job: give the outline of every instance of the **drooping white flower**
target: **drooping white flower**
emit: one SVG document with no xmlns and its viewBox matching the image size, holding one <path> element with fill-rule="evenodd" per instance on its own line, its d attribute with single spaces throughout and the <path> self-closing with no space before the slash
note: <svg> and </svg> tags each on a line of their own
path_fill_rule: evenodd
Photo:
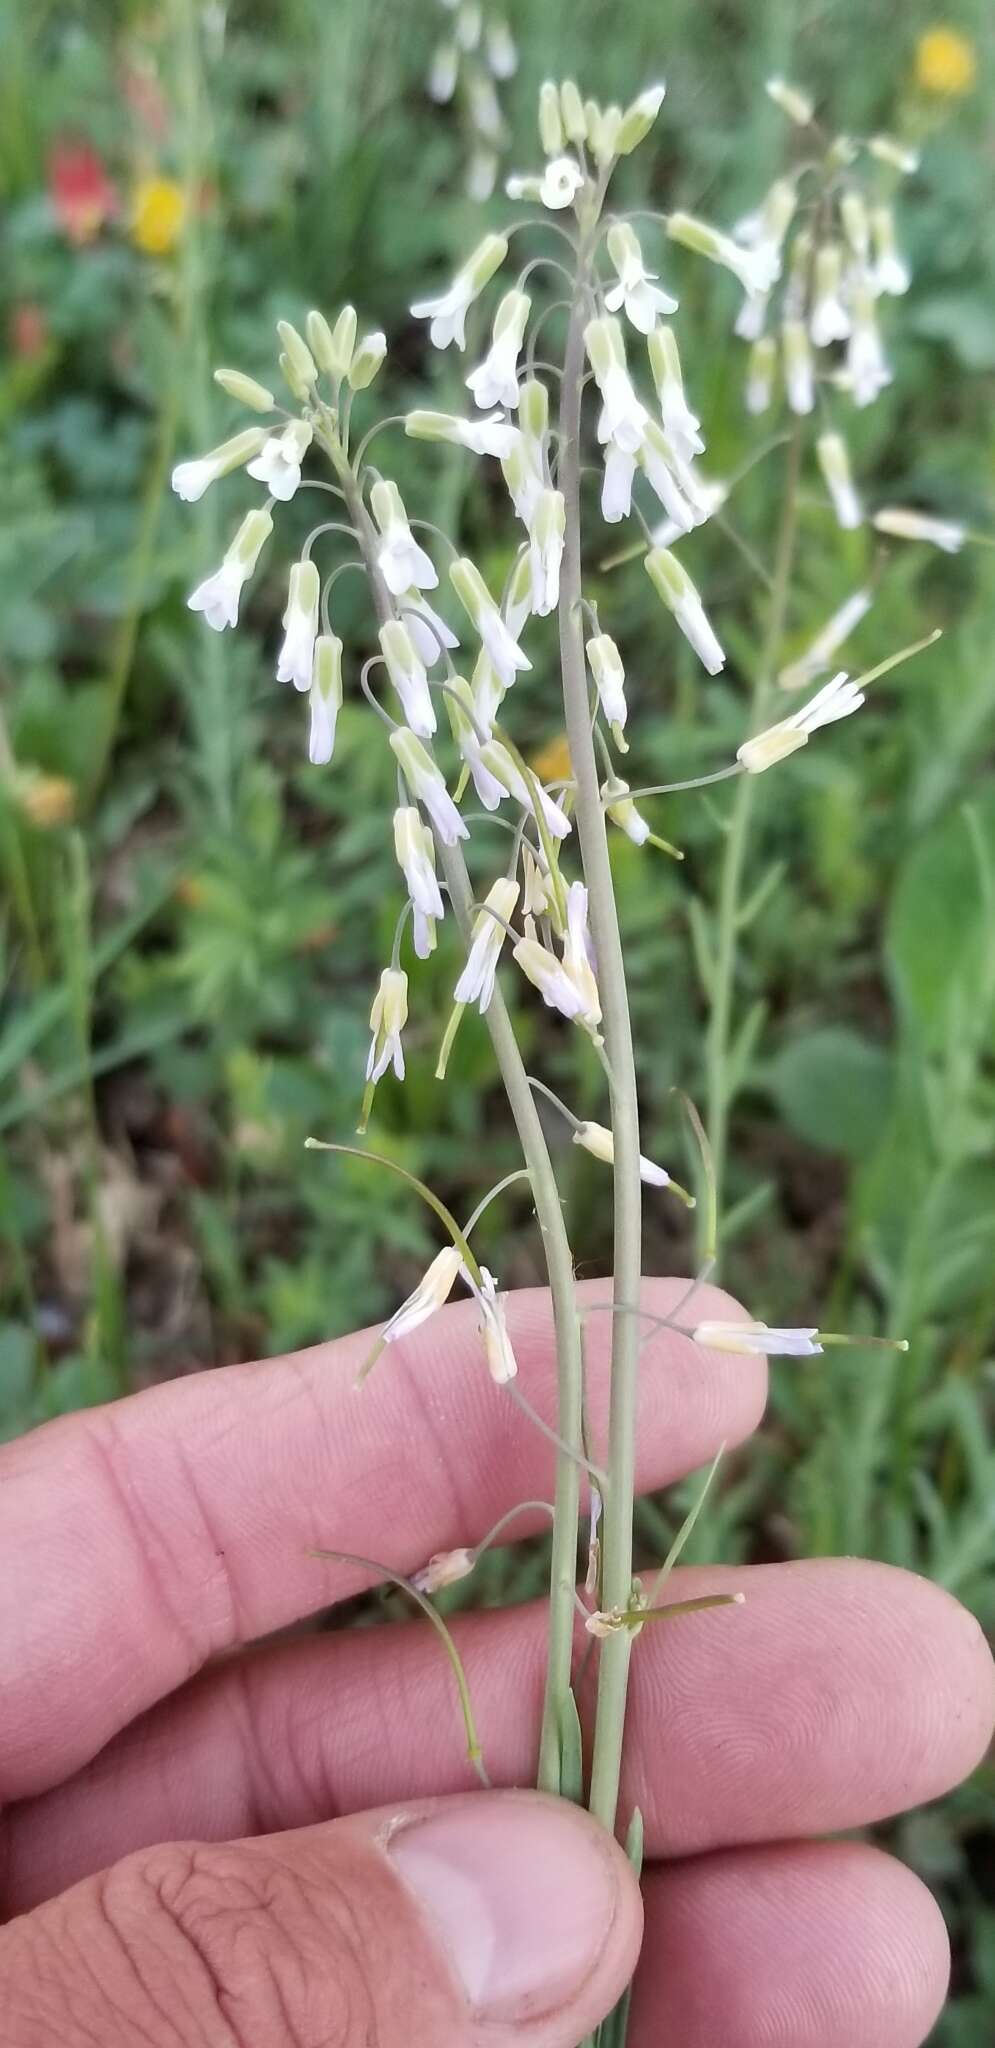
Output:
<svg viewBox="0 0 995 2048">
<path fill-rule="evenodd" d="M 699 514 L 681 486 L 689 480 L 687 465 L 679 465 L 663 430 L 652 419 L 648 424 L 636 459 L 647 478 L 677 535 L 688 534 L 699 522 Z"/>
<path fill-rule="evenodd" d="M 802 320 L 786 319 L 782 325 L 782 344 L 785 384 L 789 406 L 795 414 L 806 415 L 812 411 L 814 404 L 814 366 L 807 332 Z"/>
<path fill-rule="evenodd" d="M 834 655 L 871 608 L 872 592 L 862 588 L 849 597 L 827 622 L 806 650 L 793 662 L 781 670 L 777 680 L 782 687 L 790 690 L 802 687 L 831 666 Z"/>
<path fill-rule="evenodd" d="M 529 556 L 532 612 L 538 616 L 545 616 L 555 610 L 558 601 L 560 569 L 564 547 L 565 527 L 565 500 L 560 490 L 545 488 L 539 494 L 529 528 Z"/>
<path fill-rule="evenodd" d="M 238 403 L 260 413 L 268 413 L 274 410 L 276 401 L 273 393 L 255 379 L 242 372 L 226 367 L 219 367 L 213 371 L 213 380 Z"/>
<path fill-rule="evenodd" d="M 599 1123 L 588 1121 L 581 1124 L 573 1133 L 573 1142 L 606 1164 L 614 1165 L 614 1141 L 612 1131 Z M 670 1183 L 671 1177 L 667 1171 L 640 1154 L 640 1178 L 646 1184 L 662 1187 Z"/>
<path fill-rule="evenodd" d="M 377 555 L 378 567 L 391 594 L 396 597 L 412 588 L 428 589 L 437 587 L 438 576 L 430 557 L 414 538 L 400 493 L 393 482 L 379 479 L 374 483 L 370 496 L 371 509 L 382 539 Z"/>
<path fill-rule="evenodd" d="M 475 565 L 469 558 L 460 558 L 449 567 L 450 579 L 504 686 L 510 686 L 518 672 L 531 670 L 532 664 L 510 632 Z"/>
<path fill-rule="evenodd" d="M 423 409 L 415 409 L 405 416 L 405 432 L 412 438 L 443 441 L 464 447 L 478 455 L 486 454 L 501 458 L 510 454 L 519 439 L 519 429 L 497 412 L 482 420 L 468 420 L 455 416 Z"/>
<path fill-rule="evenodd" d="M 602 410 L 598 428 L 598 438 L 602 443 L 611 441 L 626 453 L 636 455 L 650 416 L 637 396 L 627 371 L 624 343 L 619 322 L 613 318 L 601 318 L 590 321 L 584 331 L 585 348 L 602 398 Z"/>
<path fill-rule="evenodd" d="M 848 338 L 851 326 L 850 316 L 841 296 L 842 268 L 842 252 L 837 242 L 826 242 L 818 248 L 815 259 L 815 275 L 813 299 L 809 325 L 810 336 L 814 347 L 821 348 Z"/>
<path fill-rule="evenodd" d="M 471 681 L 471 693 L 476 724 L 490 735 L 495 718 L 506 693 L 504 686 L 485 650 L 482 647 L 473 671 Z M 530 583 L 527 554 L 523 553 L 516 574 L 524 574 L 527 597 L 530 591 Z M 512 607 L 509 599 L 509 619 L 512 614 Z M 528 616 L 527 602 L 524 616 Z"/>
<path fill-rule="evenodd" d="M 944 520 L 903 507 L 882 507 L 873 516 L 873 525 L 879 531 L 893 537 L 926 543 L 951 554 L 959 551 L 967 537 L 967 530 L 961 523 Z"/>
<path fill-rule="evenodd" d="M 284 639 L 279 653 L 276 673 L 278 682 L 291 682 L 299 692 L 310 691 L 312 679 L 315 642 L 317 634 L 320 587 L 317 569 L 310 559 L 302 559 L 293 565 L 290 572 L 287 606 L 283 615 Z"/>
<path fill-rule="evenodd" d="M 749 354 L 744 396 L 746 409 L 752 416 L 759 416 L 768 410 L 771 402 L 777 363 L 777 344 L 771 335 L 762 335 L 754 341 Z"/>
<path fill-rule="evenodd" d="M 558 839 L 566 837 L 571 831 L 570 819 L 534 776 L 527 781 L 505 744 L 493 737 L 479 751 L 479 758 L 482 765 L 504 790 L 527 810 L 535 811 L 537 801 L 543 820 L 552 836 Z"/>
<path fill-rule="evenodd" d="M 676 211 L 667 217 L 667 233 L 670 238 L 732 272 L 748 294 L 762 294 L 768 292 L 780 273 L 780 255 L 767 241 L 752 249 L 741 246 L 731 237 L 686 213 Z"/>
<path fill-rule="evenodd" d="M 563 944 L 563 958 L 561 962 L 536 940 L 529 921 L 525 937 L 514 946 L 513 956 L 526 976 L 539 990 L 545 1004 L 572 1020 L 580 1022 L 600 1043 L 598 1028 L 601 1018 L 600 1000 L 590 956 L 590 943 L 587 924 L 587 890 L 582 882 L 573 882 L 567 895 L 567 930 Z"/>
<path fill-rule="evenodd" d="M 737 224 L 733 236 L 734 242 L 746 244 L 755 259 L 759 258 L 769 271 L 771 283 L 781 274 L 784 239 L 798 203 L 794 179 L 783 177 L 774 181 L 759 208 Z"/>
<path fill-rule="evenodd" d="M 853 530 L 863 522 L 863 511 L 852 477 L 847 447 L 841 435 L 835 432 L 826 432 L 816 438 L 816 452 L 819 465 L 830 496 L 839 526 L 846 530 Z"/>
<path fill-rule="evenodd" d="M 262 547 L 272 531 L 273 521 L 268 511 L 256 508 L 245 516 L 224 556 L 220 567 L 196 587 L 187 600 L 188 609 L 203 613 L 207 624 L 217 632 L 236 625 L 242 588 L 255 570 Z"/>
<path fill-rule="evenodd" d="M 885 357 L 872 296 L 865 284 L 854 286 L 851 311 L 852 326 L 847 348 L 846 376 L 854 402 L 861 409 L 872 403 L 893 377 Z"/>
<path fill-rule="evenodd" d="M 687 463 L 704 450 L 705 444 L 700 432 L 700 422 L 687 403 L 677 343 L 672 328 L 662 326 L 649 335 L 647 346 L 649 359 L 660 408 L 663 427 L 676 453 Z"/>
<path fill-rule="evenodd" d="M 414 1290 L 385 1325 L 382 1334 L 382 1343 L 390 1344 L 411 1333 L 432 1316 L 447 1301 L 461 1269 L 461 1255 L 454 1245 L 448 1245 L 437 1254 Z"/>
<path fill-rule="evenodd" d="M 405 625 L 400 620 L 390 620 L 381 627 L 378 635 L 391 683 L 401 701 L 406 721 L 411 731 L 421 737 L 430 737 L 437 730 L 437 720 L 425 669 Z"/>
<path fill-rule="evenodd" d="M 895 296 L 900 296 L 907 292 L 911 279 L 910 267 L 897 249 L 893 211 L 888 204 L 879 204 L 872 209 L 870 219 L 875 255 L 873 270 L 873 283 L 878 293 Z"/>
<path fill-rule="evenodd" d="M 389 743 L 400 765 L 411 792 L 427 811 L 442 843 L 450 846 L 469 836 L 469 831 L 447 790 L 443 776 L 419 739 L 408 728 L 396 728 L 389 734 Z"/>
<path fill-rule="evenodd" d="M 506 1296 L 500 1292 L 496 1280 L 485 1266 L 480 1266 L 481 1283 L 477 1298 L 481 1313 L 480 1332 L 483 1338 L 486 1358 L 492 1380 L 499 1385 L 506 1384 L 517 1375 L 518 1367 L 506 1324 Z"/>
<path fill-rule="evenodd" d="M 415 806 L 398 806 L 394 812 L 393 829 L 395 855 L 403 873 L 412 904 L 425 921 L 442 920 L 444 913 L 444 904 L 436 877 L 434 840 Z"/>
<path fill-rule="evenodd" d="M 397 1079 L 404 1079 L 405 1065 L 401 1036 L 408 1014 L 407 996 L 408 984 L 406 973 L 400 969 L 389 967 L 383 971 L 370 1013 L 371 1044 L 366 1067 L 366 1080 L 375 1084 L 391 1064 Z"/>
<path fill-rule="evenodd" d="M 429 671 L 443 656 L 444 650 L 457 648 L 460 644 L 458 637 L 418 590 L 413 588 L 401 594 L 397 602 L 416 653 Z"/>
<path fill-rule="evenodd" d="M 498 307 L 493 324 L 491 344 L 483 363 L 467 375 L 465 381 L 479 407 L 485 410 L 493 406 L 502 406 L 513 411 L 518 405 L 518 360 L 532 303 L 526 294 L 514 288 L 504 295 Z"/>
<path fill-rule="evenodd" d="M 309 696 L 309 761 L 315 765 L 326 765 L 333 757 L 338 713 L 342 703 L 342 641 L 332 633 L 316 637 L 312 679 Z"/>
<path fill-rule="evenodd" d="M 620 281 L 605 294 L 605 307 L 610 314 L 624 311 L 631 324 L 639 332 L 647 336 L 655 327 L 658 317 L 673 314 L 679 302 L 657 286 L 658 274 L 647 271 L 644 264 L 640 244 L 631 226 L 623 222 L 616 222 L 609 229 L 607 239 L 609 253 Z"/>
<path fill-rule="evenodd" d="M 413 1574 L 411 1581 L 416 1590 L 430 1596 L 448 1586 L 465 1578 L 474 1570 L 477 1560 L 477 1553 L 465 1547 L 459 1547 L 449 1551 L 436 1553 L 429 1559 L 426 1565 Z"/>
<path fill-rule="evenodd" d="M 488 234 L 481 242 L 458 272 L 448 290 L 434 299 L 419 301 L 410 309 L 414 318 L 427 318 L 430 322 L 430 340 L 435 347 L 446 348 L 455 340 L 461 351 L 465 346 L 465 320 L 469 308 L 503 262 L 507 252 L 507 241 L 503 236 Z"/>
<path fill-rule="evenodd" d="M 454 1002 L 458 1004 L 477 1003 L 481 1015 L 485 1014 L 493 997 L 497 967 L 509 924 L 518 902 L 519 888 L 517 882 L 503 876 L 491 885 L 483 906 L 475 918 L 467 960 L 454 989 Z"/>
<path fill-rule="evenodd" d="M 535 939 L 534 935 L 528 934 L 513 947 L 513 956 L 521 970 L 539 991 L 546 1006 L 555 1009 L 572 1021 L 584 1021 L 584 997 L 561 962 Z"/>
<path fill-rule="evenodd" d="M 175 465 L 171 475 L 171 488 L 184 502 L 197 502 L 215 481 L 251 460 L 260 450 L 268 438 L 268 430 L 263 427 L 246 429 L 204 455 Z"/>
<path fill-rule="evenodd" d="M 438 45 L 433 53 L 426 81 L 426 91 L 435 104 L 444 105 L 451 101 L 455 92 L 459 66 L 459 53 L 455 42 L 446 42 Z"/>
<path fill-rule="evenodd" d="M 766 80 L 765 89 L 769 98 L 798 126 L 807 126 L 812 120 L 814 104 L 810 95 L 777 75 Z"/>
<path fill-rule="evenodd" d="M 617 523 L 630 515 L 633 483 L 636 467 L 636 456 L 619 447 L 615 441 L 609 441 L 605 447 L 601 505 L 602 516 L 607 523 Z"/>
<path fill-rule="evenodd" d="M 662 600 L 673 613 L 679 626 L 710 674 L 718 673 L 725 665 L 725 655 L 707 618 L 699 595 L 691 579 L 668 549 L 655 546 L 644 559 L 644 566 Z"/>
<path fill-rule="evenodd" d="M 749 1355 L 767 1355 L 809 1356 L 821 1353 L 823 1347 L 818 1340 L 818 1328 L 775 1328 L 758 1321 L 739 1323 L 703 1322 L 693 1330 L 693 1341 L 702 1347 Z"/>
<path fill-rule="evenodd" d="M 865 702 L 864 692 L 841 671 L 824 685 L 810 702 L 786 719 L 746 740 L 737 750 L 737 758 L 749 774 L 762 773 L 806 744 L 812 733 L 821 727 L 851 715 Z"/>
<path fill-rule="evenodd" d="M 635 845 L 643 845 L 652 837 L 650 825 L 639 811 L 629 792 L 629 784 L 614 773 L 607 777 L 601 788 L 601 798 L 607 815 Z"/>
<path fill-rule="evenodd" d="M 491 17 L 486 23 L 485 34 L 487 61 L 493 77 L 499 80 L 507 80 L 513 76 L 517 68 L 518 52 L 508 24 L 504 19 Z"/>
<path fill-rule="evenodd" d="M 602 713 L 616 736 L 624 730 L 627 717 L 627 708 L 624 687 L 625 671 L 617 645 L 611 636 L 605 633 L 600 633 L 588 639 L 586 645 L 587 658 L 597 691 Z"/>
<path fill-rule="evenodd" d="M 544 872 L 531 848 L 523 841 L 521 853 L 523 881 L 522 905 L 524 914 L 531 918 L 543 916 L 551 909 L 552 903 L 548 878 L 548 870 Z"/>
<path fill-rule="evenodd" d="M 585 1020 L 594 1027 L 600 1022 L 601 1010 L 594 965 L 594 952 L 588 924 L 588 889 L 580 880 L 572 882 L 567 893 L 567 929 L 563 945 L 564 966 L 583 995 Z"/>
<path fill-rule="evenodd" d="M 273 498 L 286 503 L 293 497 L 301 482 L 301 467 L 304 456 L 313 438 L 312 428 L 307 421 L 292 419 L 279 435 L 269 435 L 258 455 L 247 466 L 247 474 L 265 484 Z"/>
</svg>

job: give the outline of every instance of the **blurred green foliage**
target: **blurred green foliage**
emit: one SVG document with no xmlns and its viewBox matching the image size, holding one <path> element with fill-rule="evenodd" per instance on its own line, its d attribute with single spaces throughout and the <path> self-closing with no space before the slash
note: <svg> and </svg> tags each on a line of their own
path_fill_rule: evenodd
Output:
<svg viewBox="0 0 995 2048">
<path fill-rule="evenodd" d="M 368 1004 L 400 900 L 384 823 L 393 777 L 362 706 L 347 702 L 333 768 L 306 769 L 298 706 L 271 679 L 285 567 L 308 512 L 289 506 L 237 636 L 211 636 L 183 605 L 248 496 L 238 478 L 191 511 L 168 496 L 171 461 L 221 438 L 233 415 L 208 375 L 219 360 L 268 378 L 275 320 L 351 299 L 393 342 L 377 405 L 459 405 L 461 364 L 427 356 L 406 307 L 480 228 L 464 189 L 466 133 L 424 95 L 424 76 L 443 17 L 434 0 L 405 7 L 403 38 L 387 0 L 72 5 L 0 0 L 4 355 L 0 368 L 0 862 L 5 900 L 0 1053 L 0 1430 L 6 1433 L 169 1372 L 308 1342 L 381 1315 L 418 1272 L 429 1244 L 423 1216 L 359 1167 L 303 1154 L 304 1134 L 348 1135 L 360 1096 Z M 976 548 L 950 560 L 909 548 L 889 565 L 856 646 L 868 665 L 941 623 L 940 643 L 886 683 L 841 742 L 800 756 L 762 788 L 749 866 L 754 902 L 737 993 L 739 1079 L 724 1277 L 758 1315 L 908 1335 L 909 1357 L 845 1351 L 806 1369 L 776 1368 L 768 1427 L 730 1466 L 694 1533 L 692 1558 L 864 1551 L 931 1574 L 995 1627 L 995 1456 L 991 1444 L 995 1310 L 995 771 L 995 554 Z M 625 173 L 634 203 L 690 206 L 733 221 L 779 168 L 784 125 L 760 89 L 773 70 L 800 79 L 850 131 L 923 125 L 923 168 L 902 199 L 901 230 L 916 282 L 890 324 L 896 382 L 852 430 L 853 463 L 869 496 L 918 503 L 995 533 L 993 374 L 995 370 L 995 26 L 987 0 L 957 0 L 950 23 L 975 44 L 979 77 L 963 100 L 924 100 L 914 87 L 915 41 L 933 17 L 923 2 L 777 0 L 749 10 L 716 0 L 630 1 L 606 18 L 598 0 L 523 2 L 511 15 L 522 61 L 502 93 L 517 167 L 531 165 L 536 84 L 569 69 L 607 101 L 665 73 L 669 92 L 656 135 Z M 721 805 L 688 795 L 654 819 L 687 853 L 682 869 L 622 842 L 615 848 L 649 1151 L 678 1164 L 683 1127 L 670 1090 L 701 1094 L 704 1002 L 698 971 L 714 893 Z M 661 619 L 638 565 L 595 574 L 590 588 L 631 669 L 632 783 L 695 774 L 736 743 L 764 610 L 761 582 L 716 524 L 688 543 L 689 564 L 734 658 L 710 685 Z M 381 1087 L 374 1138 L 464 1209 L 517 1158 L 482 1027 L 466 1019 L 444 1094 L 430 1077 L 456 964 L 449 933 L 414 985 L 407 1087 Z M 995 1781 L 988 1770 L 945 1804 L 886 1831 L 942 1895 L 955 1944 L 955 1997 L 935 2037 L 946 2048 L 982 2048 L 995 2002 Z M 680 342 L 713 476 L 729 476 L 750 452 L 728 281 L 674 256 Z M 381 443 L 411 508 L 462 534 L 494 584 L 509 562 L 510 524 L 472 463 L 395 438 Z M 868 570 L 868 535 L 834 535 L 808 487 L 787 652 L 799 649 Z M 90 145 L 116 192 L 116 207 L 89 239 L 74 241 L 51 203 L 53 152 L 65 141 Z M 525 1005 L 521 1037 L 544 1074 L 583 1113 L 600 1113 L 600 1075 L 569 1035 Z M 604 1171 L 553 1133 L 581 1269 L 605 1269 Z M 485 1219 L 481 1249 L 512 1286 L 540 1276 L 529 1211 L 510 1197 Z M 559 732 L 551 637 L 535 630 L 535 674 L 515 691 L 518 743 L 534 751 Z M 132 207 L 142 178 L 176 180 L 187 209 L 177 246 L 157 256 L 135 242 Z M 777 452 L 755 466 L 734 499 L 735 526 L 762 552 L 778 513 Z M 649 1205 L 647 1266 L 679 1271 L 693 1251 L 667 1204 Z M 335 603 L 353 675 L 371 634 L 359 579 L 343 579 Z M 642 1522 L 647 1552 L 665 1543 L 692 1495 L 681 1487 Z M 541 1574 L 529 1555 L 503 1567 L 502 1592 L 533 1590 Z"/>
</svg>

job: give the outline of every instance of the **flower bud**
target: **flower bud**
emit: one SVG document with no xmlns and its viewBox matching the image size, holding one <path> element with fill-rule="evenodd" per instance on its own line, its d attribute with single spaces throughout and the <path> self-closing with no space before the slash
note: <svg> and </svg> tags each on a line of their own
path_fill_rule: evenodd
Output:
<svg viewBox="0 0 995 2048">
<path fill-rule="evenodd" d="M 573 80 L 564 80 L 560 87 L 560 100 L 563 128 L 567 139 L 576 146 L 585 145 L 587 138 L 587 124 L 584 107 L 577 85 Z"/>
<path fill-rule="evenodd" d="M 277 322 L 277 331 L 294 377 L 306 392 L 312 388 L 317 379 L 317 368 L 310 351 L 300 334 L 290 322 L 283 320 Z"/>
<path fill-rule="evenodd" d="M 615 153 L 621 157 L 632 152 L 649 134 L 655 122 L 665 95 L 665 86 L 662 82 L 644 90 L 630 105 L 623 116 L 615 140 Z"/>
<path fill-rule="evenodd" d="M 747 411 L 754 416 L 764 413 L 770 406 L 777 363 L 777 345 L 772 336 L 760 336 L 753 344 L 749 353 L 745 393 L 745 403 Z"/>
<path fill-rule="evenodd" d="M 214 371 L 214 381 L 238 403 L 260 413 L 266 413 L 274 410 L 275 398 L 271 392 L 254 379 L 236 370 L 225 368 L 219 368 Z"/>
<path fill-rule="evenodd" d="M 371 384 L 381 368 L 387 352 L 386 335 L 381 331 L 373 331 L 361 339 L 353 355 L 347 374 L 350 387 L 357 392 L 366 388 Z"/>
<path fill-rule="evenodd" d="M 425 670 L 406 627 L 401 621 L 392 618 L 379 629 L 379 639 L 390 679 L 401 701 L 406 721 L 412 732 L 424 738 L 436 733 L 437 721 Z"/>
<path fill-rule="evenodd" d="M 459 52 L 456 44 L 446 42 L 437 46 L 433 54 L 426 82 L 427 95 L 437 104 L 444 105 L 451 101 L 455 92 L 459 71 Z"/>
<path fill-rule="evenodd" d="M 912 175 L 918 170 L 920 159 L 918 151 L 901 143 L 897 139 L 885 134 L 878 134 L 869 139 L 866 146 L 870 154 L 878 160 L 904 175 Z"/>
<path fill-rule="evenodd" d="M 616 103 L 602 110 L 598 109 L 595 123 L 588 122 L 589 142 L 595 162 L 600 168 L 608 167 L 618 152 L 618 138 L 623 118 L 621 109 Z"/>
<path fill-rule="evenodd" d="M 671 239 L 733 272 L 739 279 L 745 290 L 751 293 L 766 292 L 779 274 L 780 262 L 778 251 L 767 241 L 749 249 L 695 216 L 679 211 L 668 215 L 666 232 Z"/>
<path fill-rule="evenodd" d="M 862 509 L 853 482 L 847 448 L 842 436 L 835 432 L 825 432 L 817 437 L 816 446 L 817 459 L 831 499 L 839 526 L 846 530 L 854 529 L 862 523 Z"/>
<path fill-rule="evenodd" d="M 246 463 L 260 452 L 268 437 L 267 429 L 260 427 L 244 430 L 201 457 L 182 462 L 174 467 L 171 476 L 171 488 L 184 502 L 197 502 L 213 482 Z"/>
<path fill-rule="evenodd" d="M 805 127 L 811 122 L 814 110 L 813 102 L 810 96 L 802 90 L 790 84 L 778 75 L 767 80 L 765 88 L 769 98 L 798 126 Z"/>
<path fill-rule="evenodd" d="M 840 201 L 840 216 L 846 237 L 854 256 L 862 263 L 866 262 L 870 248 L 870 228 L 866 204 L 862 194 L 851 186 L 843 194 Z"/>
<path fill-rule="evenodd" d="M 538 107 L 538 120 L 541 145 L 545 156 L 554 157 L 562 152 L 564 140 L 559 95 L 556 85 L 547 79 L 540 87 Z"/>
<path fill-rule="evenodd" d="M 519 394 L 519 422 L 522 433 L 532 441 L 541 442 L 545 440 L 549 422 L 549 402 L 547 388 L 535 377 L 529 379 L 521 386 Z"/>
<path fill-rule="evenodd" d="M 588 661 L 603 714 L 608 722 L 616 741 L 625 751 L 625 745 L 622 733 L 628 715 L 624 691 L 625 673 L 618 647 L 610 635 L 600 633 L 587 640 L 586 647 Z"/>
</svg>

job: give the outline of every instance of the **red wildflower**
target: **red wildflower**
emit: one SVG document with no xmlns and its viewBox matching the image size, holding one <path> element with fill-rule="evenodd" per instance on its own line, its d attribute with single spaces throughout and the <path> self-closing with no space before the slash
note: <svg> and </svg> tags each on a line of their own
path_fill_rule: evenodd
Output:
<svg viewBox="0 0 995 2048">
<path fill-rule="evenodd" d="M 80 246 L 94 239 L 106 221 L 116 213 L 118 206 L 117 191 L 107 175 L 101 158 L 89 143 L 58 142 L 54 145 L 48 159 L 48 193 L 57 219 L 68 240 Z"/>
<path fill-rule="evenodd" d="M 32 360 L 44 352 L 48 339 L 48 325 L 44 310 L 39 304 L 31 301 L 21 301 L 12 308 L 9 323 L 9 336 L 12 355 L 23 360 Z"/>
</svg>

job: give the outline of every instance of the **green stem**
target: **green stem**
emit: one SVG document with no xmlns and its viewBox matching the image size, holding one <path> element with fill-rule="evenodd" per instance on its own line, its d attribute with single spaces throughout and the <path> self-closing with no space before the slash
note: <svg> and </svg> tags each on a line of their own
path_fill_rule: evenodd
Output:
<svg viewBox="0 0 995 2048">
<path fill-rule="evenodd" d="M 557 1356 L 558 1392 L 557 1434 L 566 1448 L 557 1457 L 552 1545 L 548 1659 L 538 1770 L 539 1789 L 551 1792 L 560 1791 L 560 1733 L 571 1684 L 580 1499 L 580 1468 L 577 1457 L 582 1456 L 583 1365 L 580 1322 L 576 1306 L 573 1265 L 556 1178 L 511 1020 L 497 986 L 485 1017 L 530 1178 L 549 1276 Z M 377 540 L 354 473 L 328 424 L 317 432 L 340 480 L 363 553 L 378 618 L 383 624 L 395 614 L 376 562 Z M 438 849 L 460 934 L 469 942 L 473 920 L 473 893 L 462 850 L 458 845 Z"/>
<path fill-rule="evenodd" d="M 706 1051 L 708 1135 L 713 1164 L 716 1207 L 721 1230 L 729 1122 L 732 1093 L 727 1074 L 730 1028 L 737 967 L 741 891 L 758 778 L 748 775 L 739 778 L 723 854 L 718 904 L 716 947 L 710 993 L 711 1005 Z M 795 426 L 789 445 L 766 631 L 754 686 L 751 709 L 751 732 L 760 729 L 780 660 L 797 534 L 798 488 L 802 443 L 801 427 Z"/>
<path fill-rule="evenodd" d="M 639 1302 L 641 1269 L 641 1197 L 637 1087 L 624 964 L 590 716 L 584 647 L 580 515 L 580 440 L 585 318 L 597 230 L 596 219 L 587 229 L 580 245 L 561 384 L 559 419 L 559 485 L 565 500 L 565 542 L 559 598 L 559 639 L 566 728 L 576 788 L 576 814 L 598 972 L 606 1052 L 610 1072 L 614 1163 L 614 1302 L 631 1306 Z M 639 1347 L 636 1318 L 622 1314 L 613 1320 L 609 1434 L 609 1480 L 604 1507 L 601 1600 L 605 1608 L 626 1610 L 631 1600 L 636 1401 Z M 622 1629 L 604 1642 L 601 1650 L 590 1798 L 591 1811 L 610 1829 L 615 1828 L 631 1643 L 630 1631 Z"/>
</svg>

